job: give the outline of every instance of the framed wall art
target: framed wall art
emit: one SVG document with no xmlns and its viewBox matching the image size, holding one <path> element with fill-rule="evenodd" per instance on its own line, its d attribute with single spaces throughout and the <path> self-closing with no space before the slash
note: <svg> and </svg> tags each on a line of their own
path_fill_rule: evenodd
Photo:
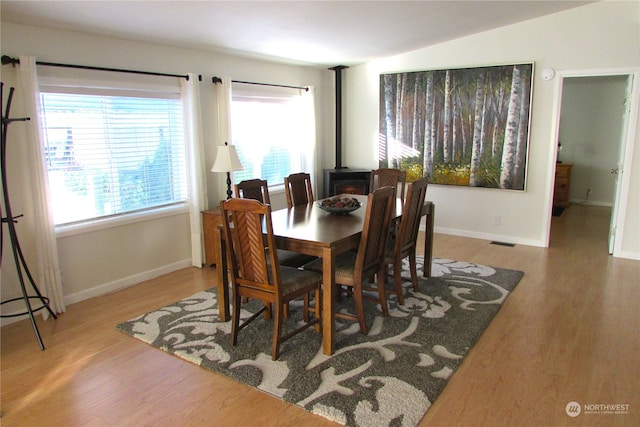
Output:
<svg viewBox="0 0 640 427">
<path fill-rule="evenodd" d="M 406 170 L 408 179 L 416 179 L 425 175 L 432 184 L 451 185 L 519 190 L 525 190 L 526 167 L 528 148 L 533 70 L 533 63 L 509 65 L 382 74 L 380 78 L 379 160 L 379 167 L 391 167 Z"/>
</svg>

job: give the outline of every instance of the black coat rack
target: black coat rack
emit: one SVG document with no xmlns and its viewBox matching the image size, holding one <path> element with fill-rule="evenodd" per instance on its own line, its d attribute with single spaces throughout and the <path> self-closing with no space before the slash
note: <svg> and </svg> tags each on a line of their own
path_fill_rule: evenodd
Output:
<svg viewBox="0 0 640 427">
<path fill-rule="evenodd" d="M 24 300 L 26 311 L 14 314 L 0 315 L 1 318 L 22 316 L 28 313 L 41 350 L 45 348 L 34 317 L 35 312 L 46 308 L 51 316 L 57 320 L 56 315 L 49 305 L 49 299 L 41 294 L 29 270 L 20 246 L 15 226 L 17 219 L 24 215 L 13 216 L 10 203 L 7 180 L 6 159 L 7 133 L 8 125 L 17 121 L 27 121 L 31 118 L 9 118 L 10 109 L 14 91 L 12 86 L 9 91 L 6 107 L 0 114 L 2 118 L 0 156 L 4 208 L 7 215 L 1 218 L 2 223 L 7 225 L 11 243 L 14 261 L 23 296 L 0 302 L 0 305 L 16 301 Z M 0 266 L 2 265 L 3 241 L 3 228 L 0 227 Z M 4 83 L 0 82 L 0 105 L 4 97 Z M 24 275 L 29 279 L 31 290 L 35 295 L 29 293 L 26 286 Z M 30 300 L 38 300 L 40 305 L 33 308 Z"/>
</svg>

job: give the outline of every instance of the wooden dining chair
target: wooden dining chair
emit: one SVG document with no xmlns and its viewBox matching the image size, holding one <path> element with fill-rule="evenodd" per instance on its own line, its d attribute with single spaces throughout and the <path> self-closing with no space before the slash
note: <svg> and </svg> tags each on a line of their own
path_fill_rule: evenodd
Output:
<svg viewBox="0 0 640 427">
<path fill-rule="evenodd" d="M 400 305 L 404 305 L 404 298 L 401 273 L 402 269 L 402 260 L 408 256 L 412 284 L 414 291 L 419 291 L 416 267 L 416 250 L 418 234 L 427 187 L 427 179 L 423 178 L 413 182 L 408 185 L 407 196 L 403 208 L 399 226 L 395 233 L 390 233 L 390 235 L 384 260 L 385 265 L 385 272 L 388 272 L 388 266 L 393 265 L 394 282 L 394 286 L 393 290 L 388 292 L 396 294 Z"/>
<path fill-rule="evenodd" d="M 295 206 L 314 202 L 314 198 L 311 183 L 311 178 L 309 173 L 296 173 L 284 178 L 285 191 L 288 209 Z"/>
<path fill-rule="evenodd" d="M 257 200 L 262 203 L 266 204 L 270 204 L 270 198 L 267 180 L 259 179 L 251 179 L 242 181 L 235 185 L 235 191 L 236 197 L 241 198 Z M 318 257 L 302 254 L 297 252 L 277 249 L 279 263 L 282 265 L 294 267 L 300 267 L 307 263 L 312 261 Z"/>
<path fill-rule="evenodd" d="M 398 169 L 390 168 L 379 168 L 381 169 L 372 170 L 370 177 L 370 183 L 369 190 L 370 192 L 378 188 L 385 186 L 392 186 L 396 191 L 396 197 L 400 197 L 404 204 L 406 173 L 407 172 Z"/>
<path fill-rule="evenodd" d="M 239 332 L 268 309 L 273 312 L 274 326 L 271 355 L 273 360 L 277 360 L 280 353 L 280 347 L 283 342 L 312 325 L 316 325 L 316 330 L 320 332 L 321 290 L 322 276 L 315 272 L 279 265 L 273 232 L 270 206 L 251 199 L 233 198 L 221 203 L 224 230 L 226 238 L 226 244 L 231 275 L 233 308 L 232 317 L 231 344 L 236 345 Z M 304 305 L 303 324 L 294 330 L 283 335 L 284 306 L 293 300 L 304 296 Z M 240 317 L 242 302 L 245 297 L 260 300 L 265 304 L 240 325 Z M 310 293 L 315 294 L 315 308 L 310 308 Z M 263 238 L 263 221 L 266 227 L 266 238 Z M 310 310 L 316 313 L 311 320 L 309 314 Z"/>
<path fill-rule="evenodd" d="M 356 316 L 345 313 L 336 313 L 334 316 L 359 322 L 361 334 L 367 334 L 364 309 L 363 299 L 369 299 L 380 305 L 384 316 L 388 316 L 388 309 L 384 286 L 384 281 L 386 277 L 384 259 L 390 220 L 396 204 L 394 189 L 390 187 L 383 187 L 369 194 L 361 237 L 357 252 L 350 251 L 336 257 L 335 264 L 335 280 L 336 286 L 348 286 L 352 292 L 356 308 Z M 322 272 L 322 259 L 319 259 L 303 267 L 313 271 Z M 376 276 L 375 287 L 369 284 L 369 279 Z"/>
<path fill-rule="evenodd" d="M 257 200 L 265 204 L 271 204 L 270 200 L 267 180 L 257 179 L 251 179 L 247 180 L 243 180 L 234 186 L 236 197 Z"/>
</svg>

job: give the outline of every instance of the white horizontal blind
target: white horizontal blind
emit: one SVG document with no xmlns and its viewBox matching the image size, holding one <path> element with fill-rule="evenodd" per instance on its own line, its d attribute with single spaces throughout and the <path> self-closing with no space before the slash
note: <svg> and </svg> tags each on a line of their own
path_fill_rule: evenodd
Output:
<svg viewBox="0 0 640 427">
<path fill-rule="evenodd" d="M 55 224 L 62 225 L 182 203 L 186 200 L 185 152 L 182 101 L 175 93 L 139 92 L 95 88 L 43 86 L 41 94 L 42 120 L 44 128 L 46 161 L 48 169 Z"/>
<path fill-rule="evenodd" d="M 246 179 L 260 178 L 268 181 L 270 187 L 282 185 L 285 176 L 308 169 L 309 160 L 305 158 L 314 142 L 309 140 L 309 121 L 313 122 L 313 111 L 308 108 L 303 96 L 303 90 L 256 85 L 232 84 L 232 105 L 231 115 L 233 142 L 245 170 L 234 172 L 234 181 L 239 182 Z"/>
</svg>

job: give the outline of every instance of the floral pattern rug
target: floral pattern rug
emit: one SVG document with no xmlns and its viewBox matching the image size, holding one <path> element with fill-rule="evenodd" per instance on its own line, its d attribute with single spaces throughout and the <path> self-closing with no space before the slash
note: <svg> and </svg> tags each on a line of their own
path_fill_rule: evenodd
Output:
<svg viewBox="0 0 640 427">
<path fill-rule="evenodd" d="M 433 259 L 431 278 L 422 278 L 422 259 L 418 258 L 420 290 L 414 293 L 409 280 L 408 264 L 404 265 L 405 304 L 401 307 L 393 294 L 389 298 L 389 317 L 383 317 L 378 307 L 372 304 L 366 306 L 369 333 L 365 336 L 360 333 L 357 323 L 336 319 L 336 352 L 331 356 L 323 355 L 320 335 L 311 327 L 282 344 L 280 359 L 272 362 L 270 354 L 273 323 L 261 317 L 239 333 L 237 347 L 230 346 L 230 322 L 219 322 L 217 314 L 217 289 L 212 288 L 118 325 L 118 329 L 153 346 L 206 369 L 225 375 L 336 422 L 350 426 L 416 426 L 419 422 L 522 277 L 522 272 L 444 259 Z M 291 306 L 291 314 L 285 323 L 285 332 L 301 319 L 302 303 L 293 302 Z M 338 310 L 354 311 L 353 300 L 345 297 L 338 305 Z M 259 308 L 258 302 L 243 305 L 242 317 L 246 317 Z"/>
</svg>

